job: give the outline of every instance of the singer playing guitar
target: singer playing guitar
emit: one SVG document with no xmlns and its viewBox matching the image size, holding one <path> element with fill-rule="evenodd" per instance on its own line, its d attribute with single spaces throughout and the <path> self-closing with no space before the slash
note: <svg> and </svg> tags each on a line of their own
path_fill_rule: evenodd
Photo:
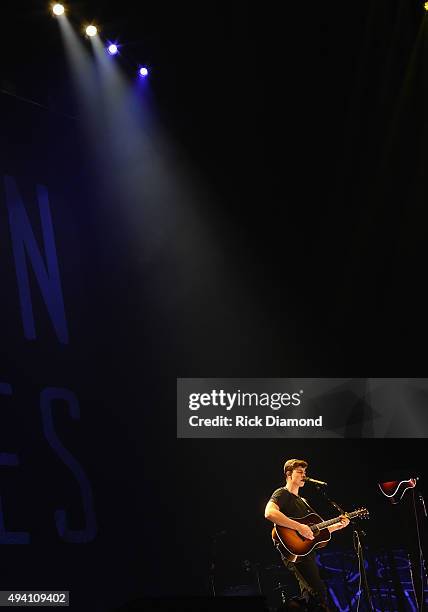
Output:
<svg viewBox="0 0 428 612">
<path fill-rule="evenodd" d="M 300 487 L 304 487 L 308 463 L 304 460 L 290 459 L 284 463 L 285 486 L 274 491 L 265 508 L 265 517 L 277 525 L 289 528 L 296 531 L 305 539 L 314 540 L 314 534 L 310 527 L 295 520 L 303 517 L 314 511 L 309 505 L 299 494 Z M 316 605 L 315 610 L 331 610 L 328 603 L 326 587 L 319 574 L 319 570 L 315 560 L 315 551 L 299 559 L 297 563 L 290 561 L 283 553 L 277 542 L 273 541 L 280 553 L 284 564 L 290 572 L 292 572 L 298 581 L 302 597 L 311 605 Z M 328 531 L 332 532 L 346 527 L 349 523 L 349 519 L 345 516 L 340 516 L 337 523 L 328 527 Z"/>
</svg>

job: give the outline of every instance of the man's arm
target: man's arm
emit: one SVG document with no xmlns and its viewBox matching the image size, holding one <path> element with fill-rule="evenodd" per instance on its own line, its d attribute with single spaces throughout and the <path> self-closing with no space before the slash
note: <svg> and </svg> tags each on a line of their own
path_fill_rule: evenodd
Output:
<svg viewBox="0 0 428 612">
<path fill-rule="evenodd" d="M 308 539 L 315 539 L 312 530 L 308 526 L 304 524 L 294 520 L 288 517 L 281 512 L 278 505 L 274 502 L 270 500 L 267 504 L 265 510 L 265 518 L 276 524 L 280 526 L 286 527 L 297 531 L 304 537 Z"/>
</svg>

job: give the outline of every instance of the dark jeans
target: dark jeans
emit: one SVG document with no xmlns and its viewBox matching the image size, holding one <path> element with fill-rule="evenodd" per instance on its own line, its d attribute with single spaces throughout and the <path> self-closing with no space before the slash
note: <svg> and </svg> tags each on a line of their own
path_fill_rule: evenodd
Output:
<svg viewBox="0 0 428 612">
<path fill-rule="evenodd" d="M 315 560 L 315 554 L 310 554 L 301 561 L 297 563 L 293 563 L 282 557 L 283 562 L 286 567 L 295 577 L 298 581 L 302 597 L 308 602 L 317 604 L 316 610 L 331 610 L 328 603 L 328 598 L 326 586 L 320 576 L 318 567 Z"/>
</svg>

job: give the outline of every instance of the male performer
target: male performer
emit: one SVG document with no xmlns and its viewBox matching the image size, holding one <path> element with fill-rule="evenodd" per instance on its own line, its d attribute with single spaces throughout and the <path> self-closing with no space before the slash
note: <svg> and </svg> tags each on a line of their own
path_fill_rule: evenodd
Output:
<svg viewBox="0 0 428 612">
<path fill-rule="evenodd" d="M 314 536 L 309 526 L 298 522 L 292 518 L 300 518 L 314 511 L 303 498 L 299 496 L 299 489 L 305 485 L 306 468 L 308 464 L 305 460 L 289 459 L 284 463 L 284 473 L 286 480 L 286 485 L 274 491 L 265 508 L 265 517 L 277 525 L 287 527 L 297 531 L 303 537 L 312 540 Z M 297 563 L 290 562 L 282 555 L 283 563 L 295 576 L 299 583 L 302 596 L 306 601 L 316 604 L 318 610 L 329 610 L 327 599 L 327 590 L 324 583 L 320 577 L 318 567 L 315 560 L 315 552 L 311 552 Z M 342 516 L 339 523 L 328 528 L 330 532 L 345 528 L 349 523 L 349 518 Z"/>
</svg>

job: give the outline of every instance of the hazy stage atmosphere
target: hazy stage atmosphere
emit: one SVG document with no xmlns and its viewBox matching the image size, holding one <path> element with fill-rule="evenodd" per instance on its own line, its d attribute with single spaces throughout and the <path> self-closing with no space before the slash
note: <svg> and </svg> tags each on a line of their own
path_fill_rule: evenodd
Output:
<svg viewBox="0 0 428 612">
<path fill-rule="evenodd" d="M 255 5 L 249 2 L 123 3 L 92 0 L 65 3 L 62 9 L 40 0 L 2 3 L 1 133 L 0 148 L 0 278 L 3 291 L 0 309 L 0 541 L 3 558 L 0 590 L 68 591 L 71 608 L 84 612 L 167 609 L 277 608 L 297 593 L 272 545 L 264 509 L 273 490 L 283 484 L 282 464 L 288 457 L 308 460 L 308 475 L 328 482 L 328 493 L 347 511 L 366 506 L 371 517 L 363 523 L 368 582 L 376 611 L 417 610 L 409 579 L 407 534 L 416 535 L 407 505 L 426 493 L 424 440 L 368 440 L 351 418 L 345 440 L 191 440 L 176 440 L 177 378 L 425 377 L 428 305 L 425 288 L 427 253 L 427 10 L 416 0 L 375 0 L 346 5 L 341 2 Z M 347 526 L 319 553 L 324 577 L 337 610 L 355 610 L 360 577 L 353 550 L 352 526 Z M 400 478 L 418 480 L 400 504 L 391 504 L 376 485 Z M 335 513 L 308 482 L 302 491 L 325 520 Z M 425 405 L 425 393 L 420 392 L 417 409 Z"/>
</svg>

